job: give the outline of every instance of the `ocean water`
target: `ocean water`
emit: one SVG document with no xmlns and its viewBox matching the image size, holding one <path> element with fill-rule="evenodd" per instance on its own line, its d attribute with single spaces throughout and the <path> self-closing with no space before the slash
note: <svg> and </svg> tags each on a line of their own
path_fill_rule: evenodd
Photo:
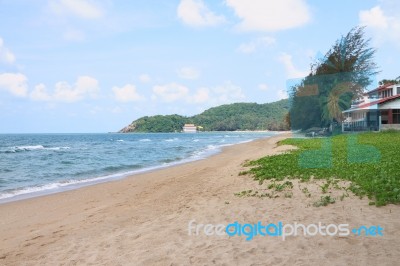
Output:
<svg viewBox="0 0 400 266">
<path fill-rule="evenodd" d="M 220 151 L 221 147 L 271 136 L 275 133 L 237 132 L 217 132 L 213 133 L 206 133 L 184 134 L 180 133 L 134 134 L 0 134 L 0 202 L 6 202 L 46 194 L 54 193 L 96 183 L 122 178 L 129 175 L 141 172 L 205 158 Z"/>
</svg>

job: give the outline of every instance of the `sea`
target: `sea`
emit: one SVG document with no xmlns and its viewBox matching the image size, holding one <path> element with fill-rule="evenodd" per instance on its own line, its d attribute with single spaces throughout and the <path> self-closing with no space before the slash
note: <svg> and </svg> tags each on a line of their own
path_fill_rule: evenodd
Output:
<svg viewBox="0 0 400 266">
<path fill-rule="evenodd" d="M 251 141 L 256 139 L 269 137 L 276 134 L 271 132 L 203 132 L 190 134 L 180 133 L 144 133 L 122 134 L 113 133 L 95 134 L 0 134 L 0 203 L 1 203 L 74 189 L 84 186 L 123 178 L 130 175 L 202 159 L 220 152 L 222 147 Z"/>
</svg>

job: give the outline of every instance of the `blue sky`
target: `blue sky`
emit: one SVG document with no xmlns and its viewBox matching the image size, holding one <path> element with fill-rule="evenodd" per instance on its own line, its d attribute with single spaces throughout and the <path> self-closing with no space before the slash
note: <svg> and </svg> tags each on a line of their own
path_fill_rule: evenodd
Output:
<svg viewBox="0 0 400 266">
<path fill-rule="evenodd" d="M 0 133 L 73 132 L 103 132 L 116 131 L 143 115 L 170 114 L 192 115 L 199 113 L 210 107 L 233 102 L 272 102 L 286 97 L 286 80 L 294 78 L 300 78 L 308 73 L 312 61 L 320 54 L 324 54 L 339 37 L 358 25 L 366 25 L 372 46 L 377 48 L 376 61 L 381 71 L 376 80 L 399 77 L 400 73 L 398 65 L 400 61 L 400 17 L 395 13 L 400 7 L 397 0 L 355 0 L 351 1 L 287 0 L 274 1 L 270 0 L 177 0 L 161 1 L 151 0 L 133 1 L 111 0 L 0 0 Z"/>
</svg>

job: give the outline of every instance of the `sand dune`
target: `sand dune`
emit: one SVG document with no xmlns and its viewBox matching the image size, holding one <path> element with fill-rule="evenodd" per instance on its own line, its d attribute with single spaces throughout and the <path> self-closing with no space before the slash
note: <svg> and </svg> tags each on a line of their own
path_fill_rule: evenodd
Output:
<svg viewBox="0 0 400 266">
<path fill-rule="evenodd" d="M 61 193 L 0 205 L 0 265 L 7 265 L 214 265 L 398 265 L 400 258 L 400 207 L 392 205 L 382 207 L 368 206 L 368 200 L 350 196 L 325 207 L 315 207 L 311 204 L 318 196 L 318 180 L 307 184 L 294 181 L 293 194 L 290 198 L 281 197 L 275 198 L 239 197 L 233 194 L 245 190 L 264 190 L 266 185 L 261 186 L 247 176 L 237 176 L 244 169 L 241 165 L 244 161 L 283 151 L 291 147 L 276 147 L 276 142 L 287 136 L 283 135 L 225 148 L 223 152 L 207 159 L 165 169 L 133 176 L 125 179 Z M 379 225 L 384 228 L 384 236 L 290 236 L 284 241 L 278 237 L 258 236 L 247 242 L 243 236 L 188 235 L 188 222 L 194 219 L 196 224 L 227 224 L 237 221 L 241 223 L 274 222 L 313 224 L 320 222 L 327 224 L 349 224 L 353 226 L 370 225 Z M 300 191 L 305 185 L 313 196 L 308 197 Z"/>
</svg>

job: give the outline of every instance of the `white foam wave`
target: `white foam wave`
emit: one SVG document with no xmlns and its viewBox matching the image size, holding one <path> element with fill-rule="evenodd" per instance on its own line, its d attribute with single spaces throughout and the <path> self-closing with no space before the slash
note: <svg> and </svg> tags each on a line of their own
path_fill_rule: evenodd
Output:
<svg viewBox="0 0 400 266">
<path fill-rule="evenodd" d="M 234 145 L 239 143 L 238 142 L 230 144 L 217 144 L 213 145 L 211 144 L 198 150 L 194 151 L 187 157 L 183 159 L 179 159 L 164 163 L 160 165 L 151 166 L 121 173 L 79 180 L 71 180 L 55 182 L 39 186 L 34 186 L 17 189 L 0 193 L 0 202 L 4 202 L 18 200 L 18 199 L 34 197 L 39 195 L 55 193 L 62 191 L 74 189 L 85 186 L 108 181 L 110 180 L 122 178 L 127 176 L 153 170 L 172 166 L 206 158 L 211 155 L 218 153 L 222 147 Z M 55 150 L 62 149 L 70 149 L 70 147 L 60 147 L 46 148 L 41 145 L 33 145 L 31 146 L 19 146 L 20 149 L 27 150 L 32 150 L 51 149 Z M 240 143 L 251 142 L 253 139 L 242 141 Z M 152 141 L 149 139 L 142 139 L 138 141 Z"/>
<path fill-rule="evenodd" d="M 55 151 L 60 150 L 67 150 L 71 148 L 67 146 L 64 147 L 58 147 L 44 148 L 46 150 L 57 150 Z"/>
<path fill-rule="evenodd" d="M 225 138 L 237 138 L 241 136 L 238 135 L 224 135 Z"/>
<path fill-rule="evenodd" d="M 71 179 L 66 181 L 56 182 L 38 186 L 34 186 L 17 189 L 4 193 L 0 194 L 0 201 L 10 198 L 28 196 L 34 196 L 38 194 L 40 195 L 59 192 L 72 189 L 81 187 L 87 185 L 103 182 L 106 180 L 120 178 L 127 175 L 134 173 L 129 171 L 129 173 L 117 174 L 98 177 L 86 179 L 78 180 Z"/>
<path fill-rule="evenodd" d="M 45 147 L 42 145 L 26 145 L 24 146 L 17 146 L 8 148 L 5 152 L 12 152 L 10 153 L 29 151 L 48 150 L 57 151 L 62 150 L 66 150 L 71 148 L 66 146 L 60 147 Z"/>
<path fill-rule="evenodd" d="M 213 145 L 209 145 L 205 148 L 200 150 L 195 151 L 191 154 L 191 158 L 194 159 L 201 159 L 205 158 L 210 155 L 215 153 L 219 152 L 220 148 L 220 146 Z"/>
<path fill-rule="evenodd" d="M 44 149 L 44 146 L 40 145 L 34 145 L 30 146 L 16 146 L 14 149 L 14 150 L 19 151 L 28 151 L 39 150 Z"/>
<path fill-rule="evenodd" d="M 179 140 L 178 138 L 173 138 L 171 139 L 167 139 L 164 141 L 168 142 L 171 142 Z"/>
<path fill-rule="evenodd" d="M 143 142 L 149 142 L 152 140 L 145 138 L 147 139 L 141 139 L 138 141 Z"/>
</svg>

